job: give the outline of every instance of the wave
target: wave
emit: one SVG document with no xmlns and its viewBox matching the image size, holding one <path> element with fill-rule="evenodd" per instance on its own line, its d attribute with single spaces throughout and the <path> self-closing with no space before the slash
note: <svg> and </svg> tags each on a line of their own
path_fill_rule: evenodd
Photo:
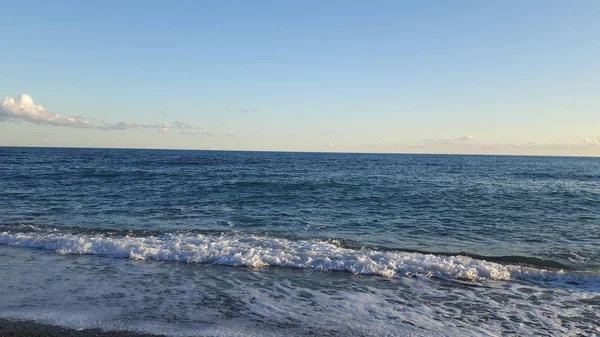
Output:
<svg viewBox="0 0 600 337">
<path fill-rule="evenodd" d="M 406 252 L 426 254 L 446 256 L 457 256 L 457 255 L 470 257 L 474 259 L 483 260 L 491 262 L 496 262 L 502 264 L 514 264 L 539 268 L 574 270 L 574 266 L 552 260 L 528 256 L 512 255 L 503 255 L 497 256 L 483 255 L 466 252 L 446 252 L 428 251 L 412 249 L 402 249 L 401 251 Z M 377 246 L 369 247 L 345 240 L 335 240 L 335 242 L 339 242 L 341 246 L 345 248 L 356 249 L 372 248 L 372 249 L 384 251 L 395 251 L 387 247 Z M 582 260 L 586 258 L 578 257 Z"/>
<path fill-rule="evenodd" d="M 116 232 L 66 229 L 28 225 L 0 225 L 0 245 L 42 249 L 60 254 L 91 255 L 138 260 L 151 260 L 190 263 L 204 263 L 237 266 L 256 267 L 272 266 L 311 269 L 322 271 L 341 271 L 367 275 L 380 275 L 385 277 L 404 276 L 421 276 L 472 281 L 493 280 L 505 281 L 517 279 L 577 283 L 590 282 L 599 283 L 599 276 L 568 273 L 561 269 L 555 270 L 499 263 L 462 255 L 440 255 L 412 252 L 345 248 L 336 243 L 317 240 L 297 240 L 263 236 L 234 231 L 215 233 L 159 233 L 141 232 L 124 234 Z"/>
<path fill-rule="evenodd" d="M 527 256 L 512 255 L 494 256 L 486 256 L 464 252 L 451 254 L 445 253 L 438 253 L 441 255 L 459 255 L 471 257 L 475 259 L 480 259 L 492 262 L 495 262 L 503 264 L 514 264 L 531 266 L 539 268 L 562 269 L 570 270 L 574 267 L 556 261 Z"/>
</svg>

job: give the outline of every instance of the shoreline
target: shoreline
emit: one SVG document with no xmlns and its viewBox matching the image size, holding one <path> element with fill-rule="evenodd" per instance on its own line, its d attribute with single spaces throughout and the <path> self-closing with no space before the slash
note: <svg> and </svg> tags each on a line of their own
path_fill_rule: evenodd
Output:
<svg viewBox="0 0 600 337">
<path fill-rule="evenodd" d="M 28 320 L 13 320 L 0 318 L 0 336 L 3 337 L 164 337 L 164 335 L 143 334 L 131 331 L 106 331 L 99 329 L 74 329 Z"/>
</svg>

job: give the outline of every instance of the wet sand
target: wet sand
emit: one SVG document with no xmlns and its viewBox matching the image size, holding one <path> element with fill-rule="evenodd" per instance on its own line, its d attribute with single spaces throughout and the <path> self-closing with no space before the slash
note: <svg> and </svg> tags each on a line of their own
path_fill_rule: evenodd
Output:
<svg viewBox="0 0 600 337">
<path fill-rule="evenodd" d="M 79 330 L 69 329 L 57 326 L 28 321 L 15 321 L 0 319 L 0 337 L 159 337 L 160 335 L 141 334 L 127 331 L 105 331 L 97 329 L 87 329 Z"/>
</svg>

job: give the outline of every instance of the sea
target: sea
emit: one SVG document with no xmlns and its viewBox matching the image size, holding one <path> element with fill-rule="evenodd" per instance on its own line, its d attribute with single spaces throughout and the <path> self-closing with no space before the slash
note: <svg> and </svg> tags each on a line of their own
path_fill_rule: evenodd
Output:
<svg viewBox="0 0 600 337">
<path fill-rule="evenodd" d="M 172 336 L 595 336 L 600 334 L 600 158 L 394 154 L 364 154 L 0 147 L 0 319 L 36 321 L 76 329 L 97 328 L 109 331 L 123 330 Z"/>
</svg>

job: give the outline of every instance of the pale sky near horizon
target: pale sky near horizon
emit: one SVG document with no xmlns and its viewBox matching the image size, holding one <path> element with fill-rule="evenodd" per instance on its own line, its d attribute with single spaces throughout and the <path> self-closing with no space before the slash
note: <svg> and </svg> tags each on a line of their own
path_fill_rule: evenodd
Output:
<svg viewBox="0 0 600 337">
<path fill-rule="evenodd" d="M 0 146 L 64 146 L 309 151 L 579 155 L 600 155 L 600 1 L 384 1 L 70 1 L 56 0 L 3 3 L 4 14 L 0 24 L 0 99 L 6 96 L 0 105 Z"/>
</svg>

